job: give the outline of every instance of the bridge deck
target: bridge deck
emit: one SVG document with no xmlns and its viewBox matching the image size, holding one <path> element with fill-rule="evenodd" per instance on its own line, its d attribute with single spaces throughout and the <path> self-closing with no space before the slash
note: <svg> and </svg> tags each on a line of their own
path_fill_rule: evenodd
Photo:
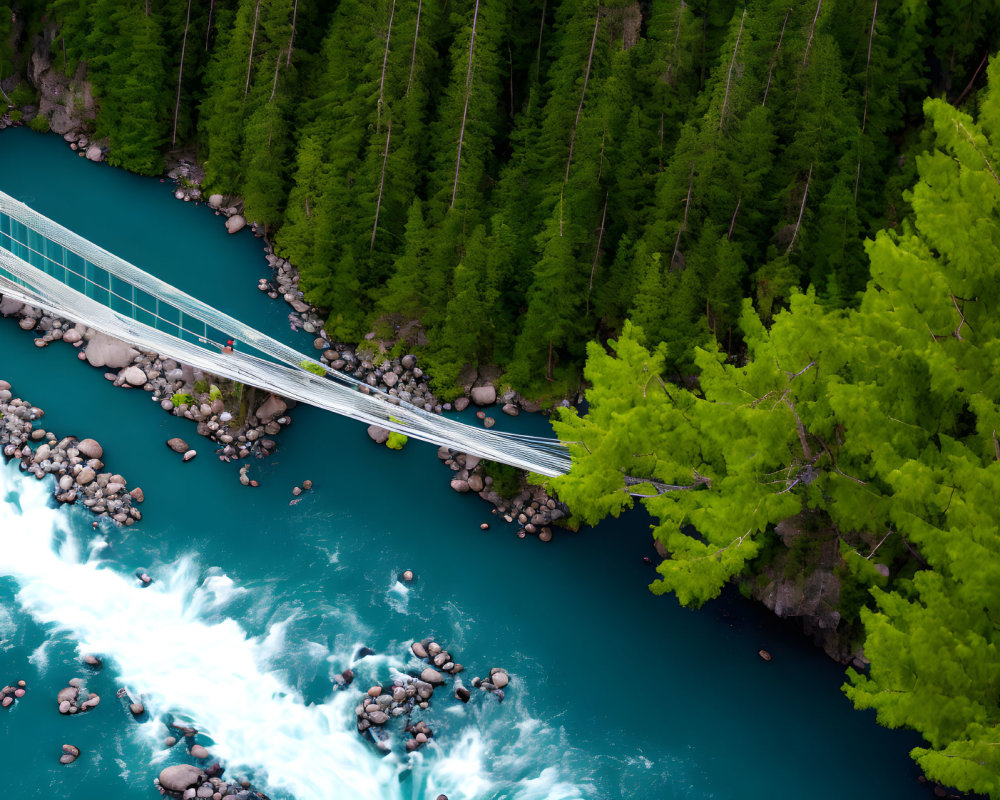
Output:
<svg viewBox="0 0 1000 800">
<path fill-rule="evenodd" d="M 558 440 L 480 429 L 416 407 L 365 386 L 352 376 L 340 373 L 205 304 L 106 251 L 0 192 L 0 292 L 59 316 L 79 322 L 143 349 L 166 355 L 209 372 L 432 443 L 549 476 L 564 474 L 571 466 L 568 451 Z M 241 342 L 241 352 L 221 353 L 221 347 L 228 338 Z M 316 375 L 300 367 L 305 362 L 321 367 L 326 376 Z"/>
</svg>

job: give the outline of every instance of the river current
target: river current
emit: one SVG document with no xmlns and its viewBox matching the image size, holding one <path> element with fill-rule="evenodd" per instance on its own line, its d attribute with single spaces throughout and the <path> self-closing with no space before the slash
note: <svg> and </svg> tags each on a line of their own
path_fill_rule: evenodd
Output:
<svg viewBox="0 0 1000 800">
<path fill-rule="evenodd" d="M 693 612 L 648 592 L 653 554 L 646 520 L 639 512 L 575 534 L 558 531 L 552 543 L 517 538 L 478 498 L 454 493 L 433 447 L 413 441 L 398 453 L 370 442 L 363 425 L 300 405 L 271 459 L 250 461 L 257 489 L 240 486 L 237 464 L 222 464 L 190 424 L 162 412 L 145 392 L 116 389 L 64 343 L 39 350 L 13 320 L 0 320 L 0 377 L 13 383 L 13 392 L 47 411 L 39 424 L 57 434 L 95 437 L 104 447 L 106 467 L 144 489 L 143 522 L 125 530 L 103 523 L 96 531 L 83 508 L 56 508 L 48 485 L 23 476 L 14 464 L 0 467 L 0 684 L 26 679 L 29 691 L 12 709 L 0 710 L 0 784 L 5 798 L 157 798 L 152 780 L 163 766 L 187 760 L 181 745 L 166 750 L 163 714 L 191 723 L 230 776 L 249 777 L 275 800 L 335 800 L 339 798 L 462 799 L 682 798 L 731 800 L 929 797 L 907 755 L 915 737 L 878 728 L 870 714 L 855 713 L 840 691 L 843 671 L 789 628 L 734 593 Z M 289 330 L 286 307 L 256 290 L 259 277 L 269 277 L 260 242 L 247 232 L 231 237 L 209 209 L 173 200 L 172 186 L 79 159 L 59 138 L 19 129 L 0 132 L 0 189 L 156 275 L 308 352 L 311 337 Z M 354 708 L 367 686 L 419 666 L 408 643 L 429 635 L 446 645 L 466 667 L 465 683 L 499 665 L 512 675 L 503 703 L 480 691 L 464 706 L 442 688 L 423 715 L 436 736 L 416 755 L 382 757 L 354 731 Z M 54 696 L 72 677 L 82 677 L 104 702 L 86 715 L 61 717 Z M 152 720 L 136 723 L 114 697 L 122 684 L 143 695 Z M 185 437 L 201 454 L 186 465 L 163 445 L 171 436 Z M 507 428 L 537 433 L 547 427 L 541 417 L 494 417 Z M 61 743 L 80 746 L 83 755 L 69 767 L 58 763 Z M 349 666 L 358 675 L 353 687 L 335 690 L 330 679 Z M 94 674 L 79 661 L 82 653 L 100 653 L 106 666 Z M 315 485 L 292 506 L 292 488 L 307 478 Z M 138 589 L 137 568 L 155 576 L 151 588 Z M 417 574 L 412 585 L 397 580 L 405 568 Z M 354 660 L 362 645 L 376 654 Z"/>
</svg>

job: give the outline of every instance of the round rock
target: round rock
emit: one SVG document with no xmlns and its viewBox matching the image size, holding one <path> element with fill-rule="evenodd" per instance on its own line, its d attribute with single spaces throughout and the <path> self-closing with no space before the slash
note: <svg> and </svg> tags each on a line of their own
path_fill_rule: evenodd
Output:
<svg viewBox="0 0 1000 800">
<path fill-rule="evenodd" d="M 77 449 L 81 455 L 88 459 L 98 458 L 99 459 L 103 457 L 103 449 L 99 443 L 92 439 L 88 438 L 78 442 Z"/>
<path fill-rule="evenodd" d="M 432 685 L 440 685 L 444 683 L 444 678 L 437 670 L 430 668 L 426 668 L 421 672 L 420 679 L 425 682 Z"/>
<path fill-rule="evenodd" d="M 207 774 L 197 766 L 183 764 L 169 766 L 159 773 L 159 782 L 161 787 L 168 791 L 182 793 L 189 788 L 195 787 L 208 778 Z"/>
<path fill-rule="evenodd" d="M 143 370 L 136 366 L 131 366 L 124 371 L 124 378 L 127 383 L 134 387 L 141 387 L 146 383 L 147 379 Z"/>
<path fill-rule="evenodd" d="M 205 759 L 209 757 L 209 751 L 203 746 L 199 744 L 195 744 L 190 749 L 191 756 L 198 759 Z"/>
</svg>

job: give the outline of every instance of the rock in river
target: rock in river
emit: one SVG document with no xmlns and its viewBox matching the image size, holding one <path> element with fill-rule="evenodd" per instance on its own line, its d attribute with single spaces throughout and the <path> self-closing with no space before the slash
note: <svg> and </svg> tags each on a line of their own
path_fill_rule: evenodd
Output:
<svg viewBox="0 0 1000 800">
<path fill-rule="evenodd" d="M 368 435 L 372 440 L 378 444 L 384 444 L 388 439 L 390 431 L 379 426 L 371 425 L 367 430 Z"/>
<path fill-rule="evenodd" d="M 433 686 L 443 684 L 444 680 L 443 676 L 437 671 L 431 668 L 426 668 L 421 672 L 420 679 L 425 682 Z"/>
<path fill-rule="evenodd" d="M 77 448 L 81 455 L 88 459 L 98 458 L 99 459 L 103 457 L 103 449 L 99 443 L 93 439 L 88 438 L 78 441 Z"/>
<path fill-rule="evenodd" d="M 171 765 L 160 772 L 159 778 L 160 786 L 168 791 L 182 793 L 189 788 L 195 788 L 208 777 L 204 771 L 197 767 L 185 764 Z"/>
<path fill-rule="evenodd" d="M 179 454 L 183 454 L 190 449 L 188 444 L 182 439 L 176 437 L 167 441 L 167 445 L 170 449 Z"/>
</svg>

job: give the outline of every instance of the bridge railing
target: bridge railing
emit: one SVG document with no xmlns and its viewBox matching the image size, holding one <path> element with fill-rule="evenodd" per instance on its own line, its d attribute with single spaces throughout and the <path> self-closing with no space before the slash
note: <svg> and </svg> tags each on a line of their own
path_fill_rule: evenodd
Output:
<svg viewBox="0 0 1000 800">
<path fill-rule="evenodd" d="M 0 191 L 0 292 L 89 326 L 139 347 L 176 358 L 201 369 L 420 439 L 546 475 L 558 475 L 567 472 L 571 463 L 567 449 L 557 440 L 483 429 L 407 404 L 299 352 L 184 293 L 48 219 Z M 220 349 L 228 338 L 240 341 L 240 352 L 221 355 Z M 321 368 L 324 378 L 301 368 L 306 361 Z"/>
</svg>

